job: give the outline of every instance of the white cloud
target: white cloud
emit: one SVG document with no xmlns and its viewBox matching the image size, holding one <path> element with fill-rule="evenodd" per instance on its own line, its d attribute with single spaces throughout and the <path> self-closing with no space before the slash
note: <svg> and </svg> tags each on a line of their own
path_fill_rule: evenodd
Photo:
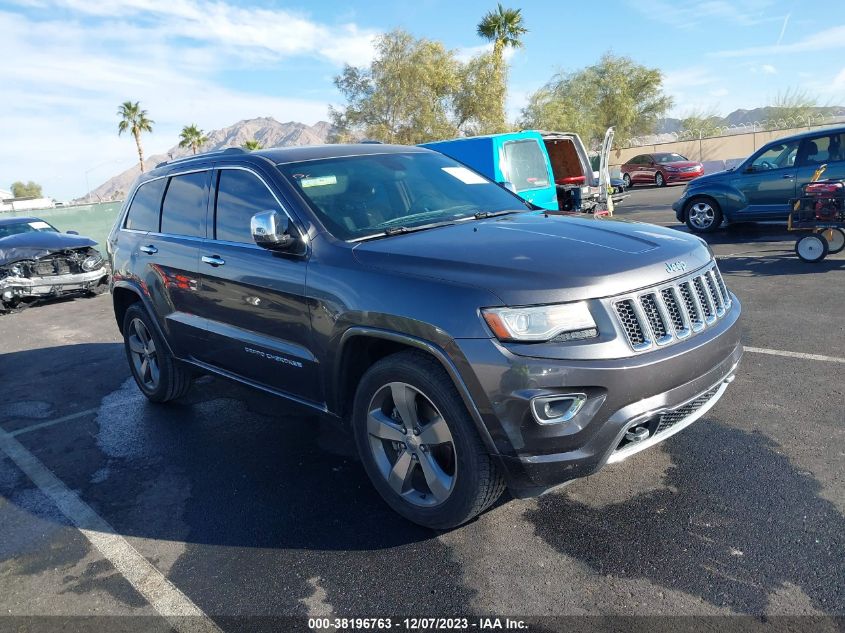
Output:
<svg viewBox="0 0 845 633">
<path fill-rule="evenodd" d="M 89 0 L 58 0 L 57 4 L 81 13 L 100 17 L 124 19 L 142 15 L 155 21 L 158 35 L 172 38 L 179 37 L 226 47 L 229 52 L 251 56 L 271 55 L 274 59 L 280 56 L 305 55 L 324 57 L 335 63 L 366 64 L 372 59 L 374 38 L 379 34 L 372 30 L 361 30 L 354 23 L 333 27 L 313 21 L 294 12 L 278 9 L 247 9 L 221 1 L 205 3 L 194 0 L 111 0 L 107 2 L 93 2 Z"/>
<path fill-rule="evenodd" d="M 725 0 L 707 0 L 702 2 L 685 4 L 670 0 L 627 0 L 631 7 L 639 12 L 647 18 L 667 24 L 677 28 L 691 28 L 704 23 L 710 24 L 719 20 L 731 26 L 754 26 L 764 23 L 782 20 L 781 16 L 771 16 L 772 0 L 747 0 L 742 4 Z"/>
<path fill-rule="evenodd" d="M 763 64 L 760 68 L 763 73 L 766 74 L 776 74 L 777 72 L 776 68 L 773 65 L 769 64 Z"/>
<path fill-rule="evenodd" d="M 155 122 L 154 133 L 144 137 L 146 155 L 160 153 L 175 144 L 182 125 L 195 122 L 207 130 L 229 125 L 240 119 L 262 116 L 313 123 L 326 117 L 331 90 L 327 81 L 317 98 L 282 97 L 225 87 L 216 76 L 219 71 L 253 70 L 261 59 L 271 86 L 273 64 L 286 57 L 307 57 L 330 68 L 345 63 L 367 63 L 371 57 L 374 33 L 351 24 L 330 27 L 283 11 L 261 9 L 253 13 L 221 2 L 201 6 L 191 0 L 149 1 L 131 0 L 97 3 L 68 0 L 58 10 L 53 3 L 43 12 L 44 20 L 0 10 L 0 73 L 3 98 L 0 102 L 0 187 L 19 179 L 40 181 L 47 194 L 64 200 L 84 194 L 86 171 L 92 187 L 135 162 L 134 142 L 116 134 L 118 104 L 128 99 L 140 100 Z M 315 95 L 315 91 L 290 90 L 294 93 Z"/>
<path fill-rule="evenodd" d="M 731 58 L 783 54 L 826 51 L 845 48 L 845 24 L 817 32 L 790 44 L 783 44 L 767 46 L 757 46 L 731 50 L 719 51 L 712 54 L 713 56 Z"/>
</svg>

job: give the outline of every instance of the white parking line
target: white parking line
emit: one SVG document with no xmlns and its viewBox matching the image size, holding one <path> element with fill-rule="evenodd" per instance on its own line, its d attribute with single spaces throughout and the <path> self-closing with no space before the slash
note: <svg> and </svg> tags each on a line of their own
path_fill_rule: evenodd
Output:
<svg viewBox="0 0 845 633">
<path fill-rule="evenodd" d="M 59 509 L 99 551 L 151 605 L 155 611 L 168 620 L 173 628 L 181 633 L 222 633 L 220 628 L 188 597 L 178 589 L 125 539 L 120 535 L 86 503 L 63 483 L 39 460 L 8 433 L 0 430 L 0 448 Z"/>
<path fill-rule="evenodd" d="M 15 437 L 27 433 L 84 417 L 95 414 L 104 409 L 119 406 L 124 406 L 128 403 L 134 400 L 140 401 L 144 399 L 141 395 L 140 397 L 123 399 L 111 403 L 103 404 L 99 407 L 81 411 L 48 421 L 37 423 L 12 431 L 7 431 L 8 435 Z"/>
<path fill-rule="evenodd" d="M 787 357 L 791 357 L 812 360 L 845 364 L 845 358 L 814 354 L 810 354 L 797 352 L 754 347 L 744 346 L 744 350 L 748 352 Z"/>
</svg>

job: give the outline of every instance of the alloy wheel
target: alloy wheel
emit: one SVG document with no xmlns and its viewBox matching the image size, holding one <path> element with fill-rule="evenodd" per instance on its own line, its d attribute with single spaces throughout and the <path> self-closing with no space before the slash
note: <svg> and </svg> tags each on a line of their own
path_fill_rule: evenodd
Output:
<svg viewBox="0 0 845 633">
<path fill-rule="evenodd" d="M 698 202 L 690 206 L 688 213 L 688 217 L 691 224 L 696 228 L 702 230 L 709 229 L 713 224 L 715 220 L 715 211 L 711 205 L 706 202 Z"/>
<path fill-rule="evenodd" d="M 422 391 L 407 383 L 391 382 L 379 388 L 371 399 L 367 415 L 367 430 L 370 450 L 380 473 L 393 491 L 412 505 L 428 507 L 440 505 L 448 499 L 454 488 L 457 475 L 457 464 L 454 441 L 448 425 L 436 406 Z"/>
<path fill-rule="evenodd" d="M 131 321 L 127 340 L 135 374 L 143 385 L 151 391 L 156 389 L 159 383 L 160 373 L 155 343 L 146 326 L 140 318 L 136 318 Z"/>
</svg>

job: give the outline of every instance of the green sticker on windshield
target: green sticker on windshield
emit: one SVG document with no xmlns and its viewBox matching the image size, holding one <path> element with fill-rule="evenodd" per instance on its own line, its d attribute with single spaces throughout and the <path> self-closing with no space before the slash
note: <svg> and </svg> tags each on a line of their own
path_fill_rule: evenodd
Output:
<svg viewBox="0 0 845 633">
<path fill-rule="evenodd" d="M 303 178 L 298 181 L 303 188 L 313 187 L 333 185 L 337 184 L 337 177 L 333 175 L 328 176 L 310 177 Z"/>
</svg>

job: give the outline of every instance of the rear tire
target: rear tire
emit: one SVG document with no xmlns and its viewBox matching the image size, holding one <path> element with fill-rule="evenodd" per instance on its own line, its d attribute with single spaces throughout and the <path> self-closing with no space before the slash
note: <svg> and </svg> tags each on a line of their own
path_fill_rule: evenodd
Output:
<svg viewBox="0 0 845 633">
<path fill-rule="evenodd" d="M 829 254 L 837 254 L 845 248 L 845 230 L 838 228 L 830 228 L 822 231 L 822 235 L 828 243 L 829 250 Z"/>
<path fill-rule="evenodd" d="M 630 175 L 626 173 L 623 176 L 623 180 L 625 184 L 625 189 L 630 189 L 632 185 L 632 181 Z"/>
<path fill-rule="evenodd" d="M 353 433 L 364 468 L 377 491 L 392 509 L 410 521 L 434 529 L 449 529 L 467 522 L 492 505 L 501 495 L 505 487 L 504 480 L 482 442 L 466 407 L 449 376 L 435 359 L 420 352 L 408 351 L 388 356 L 371 367 L 363 376 L 357 388 L 353 408 Z"/>
<path fill-rule="evenodd" d="M 152 402 L 163 403 L 183 397 L 189 390 L 192 382 L 192 374 L 185 366 L 172 356 L 159 334 L 147 312 L 141 303 L 135 303 L 127 309 L 123 323 L 124 347 L 133 377 L 142 393 Z"/>
<path fill-rule="evenodd" d="M 723 220 L 723 215 L 717 203 L 713 199 L 700 197 L 691 199 L 684 207 L 684 214 L 685 222 L 692 233 L 712 233 L 719 229 Z"/>
<path fill-rule="evenodd" d="M 827 256 L 829 249 L 828 243 L 821 233 L 814 233 L 803 236 L 796 242 L 795 251 L 799 258 L 803 261 L 809 263 L 816 263 L 820 262 Z"/>
</svg>

